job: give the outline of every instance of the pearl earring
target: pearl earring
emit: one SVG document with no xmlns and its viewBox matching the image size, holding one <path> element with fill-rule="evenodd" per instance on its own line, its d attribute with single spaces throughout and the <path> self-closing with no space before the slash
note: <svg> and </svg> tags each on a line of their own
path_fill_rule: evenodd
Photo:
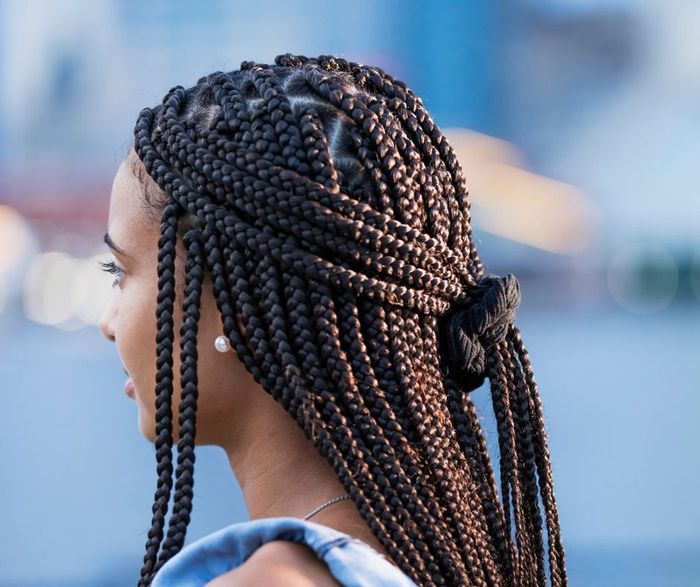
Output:
<svg viewBox="0 0 700 587">
<path fill-rule="evenodd" d="M 223 335 L 219 335 L 215 340 L 215 347 L 218 352 L 224 353 L 228 351 L 231 347 L 228 338 Z"/>
</svg>

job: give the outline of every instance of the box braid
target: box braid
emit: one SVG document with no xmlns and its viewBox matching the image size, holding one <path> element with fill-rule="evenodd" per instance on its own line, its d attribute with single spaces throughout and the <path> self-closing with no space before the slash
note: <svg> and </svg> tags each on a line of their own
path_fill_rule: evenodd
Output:
<svg viewBox="0 0 700 587">
<path fill-rule="evenodd" d="M 329 56 L 314 58 L 284 54 L 271 65 L 243 61 L 239 70 L 202 76 L 193 88 L 173 87 L 158 106 L 141 110 L 134 131 L 134 148 L 140 161 L 145 207 L 160 223 L 157 308 L 156 445 L 158 481 L 139 587 L 148 586 L 161 566 L 182 548 L 191 514 L 197 397 L 196 338 L 202 282 L 210 278 L 225 335 L 253 378 L 294 417 L 351 495 L 360 514 L 400 568 L 419 585 L 525 585 L 568 584 L 540 400 L 528 356 L 513 320 L 521 295 L 516 277 L 487 275 L 473 243 L 468 193 L 457 157 L 419 99 L 405 84 L 379 69 Z M 180 434 L 173 509 L 166 534 L 165 519 L 173 486 L 172 439 L 174 262 L 177 238 L 182 238 L 186 253 L 181 354 Z M 497 425 L 500 457 L 501 501 L 477 411 L 469 395 L 488 377 Z M 545 563 L 540 496 L 546 525 L 548 574 Z"/>
</svg>

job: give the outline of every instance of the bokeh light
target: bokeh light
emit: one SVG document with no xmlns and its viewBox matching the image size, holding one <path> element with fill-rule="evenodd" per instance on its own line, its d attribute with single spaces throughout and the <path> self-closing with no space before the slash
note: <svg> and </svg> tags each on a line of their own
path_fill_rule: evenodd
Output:
<svg viewBox="0 0 700 587">
<path fill-rule="evenodd" d="M 38 255 L 32 262 L 27 272 L 23 290 L 23 300 L 26 316 L 37 323 L 54 326 L 67 330 L 75 330 L 91 324 L 97 324 L 102 309 L 108 301 L 109 291 L 109 277 L 99 270 L 97 261 L 103 259 L 99 254 L 85 259 L 76 258 L 64 252 L 50 251 Z"/>
<path fill-rule="evenodd" d="M 0 313 L 4 309 L 11 295 L 16 289 L 21 278 L 21 274 L 25 263 L 36 252 L 38 244 L 30 226 L 20 213 L 9 206 L 0 204 Z"/>
<path fill-rule="evenodd" d="M 617 251 L 610 260 L 608 267 L 608 283 L 611 295 L 622 307 L 633 312 L 647 314 L 659 311 L 671 303 L 678 289 L 679 277 L 678 268 L 672 256 L 660 246 L 652 243 L 630 243 Z"/>
</svg>

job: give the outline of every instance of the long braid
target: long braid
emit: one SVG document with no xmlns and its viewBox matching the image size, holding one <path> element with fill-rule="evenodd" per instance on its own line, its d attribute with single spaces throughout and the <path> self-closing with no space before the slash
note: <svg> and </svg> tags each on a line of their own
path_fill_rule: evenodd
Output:
<svg viewBox="0 0 700 587">
<path fill-rule="evenodd" d="M 552 585 L 567 584 L 540 401 L 526 352 L 508 313 L 517 303 L 513 282 L 486 277 L 471 236 L 469 197 L 457 158 L 415 93 L 381 70 L 330 56 L 310 57 L 278 55 L 273 66 L 244 61 L 238 71 L 203 76 L 193 88 L 172 87 L 159 106 L 141 111 L 135 130 L 134 149 L 163 193 L 159 250 L 159 338 L 157 387 L 159 480 L 153 519 L 139 585 L 148 585 L 159 568 L 181 549 L 191 514 L 196 410 L 196 334 L 203 274 L 208 268 L 224 330 L 238 356 L 257 382 L 294 417 L 351 495 L 362 517 L 402 570 L 420 585 L 545 585 L 544 554 L 537 485 L 544 501 Z M 181 352 L 180 437 L 174 509 L 164 541 L 163 524 L 172 485 L 172 372 L 172 317 L 175 232 L 181 217 L 197 229 L 186 232 L 187 265 Z M 477 414 L 469 395 L 488 375 L 499 434 L 502 505 Z"/>
<path fill-rule="evenodd" d="M 516 358 L 510 335 L 499 350 L 502 358 L 508 366 L 509 385 L 514 392 L 512 401 L 517 439 L 518 458 L 521 469 L 520 474 L 522 482 L 522 494 L 524 498 L 527 518 L 528 535 L 532 537 L 532 543 L 534 550 L 537 578 L 540 584 L 545 582 L 544 551 L 542 540 L 542 521 L 538 504 L 538 497 L 534 448 L 532 438 L 532 433 L 523 370 Z"/>
<path fill-rule="evenodd" d="M 550 457 L 544 426 L 542 407 L 528 354 L 522 342 L 520 331 L 514 324 L 512 330 L 512 343 L 525 372 L 527 385 L 529 409 L 535 445 L 535 453 L 540 489 L 545 510 L 548 533 L 548 542 L 551 579 L 553 584 L 566 584 L 565 559 L 564 551 L 561 540 L 558 514 L 554 496 Z"/>
<path fill-rule="evenodd" d="M 172 357 L 173 341 L 173 309 L 175 293 L 175 244 L 177 225 L 177 208 L 173 205 L 167 205 L 163 213 L 159 243 L 158 264 L 158 292 L 156 314 L 157 318 L 156 379 L 156 439 L 155 443 L 158 479 L 158 483 L 154 499 L 152 525 L 149 531 L 143 565 L 140 576 L 139 587 L 148 586 L 155 567 L 159 547 L 163 537 L 163 531 L 173 483 L 172 476 L 173 469 L 172 462 L 172 408 L 171 404 L 173 389 Z"/>
<path fill-rule="evenodd" d="M 183 306 L 185 310 L 180 335 L 181 357 L 180 369 L 182 385 L 182 397 L 179 407 L 179 435 L 174 507 L 169 522 L 168 531 L 154 573 L 172 556 L 182 548 L 192 508 L 194 476 L 197 396 L 197 336 L 203 277 L 203 267 L 201 231 L 191 230 L 183 236 L 183 243 L 187 251 L 184 299 Z"/>
</svg>

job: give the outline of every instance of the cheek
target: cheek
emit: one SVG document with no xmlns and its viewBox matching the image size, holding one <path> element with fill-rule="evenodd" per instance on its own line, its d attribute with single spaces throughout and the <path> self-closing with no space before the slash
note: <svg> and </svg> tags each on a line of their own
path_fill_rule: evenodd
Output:
<svg viewBox="0 0 700 587">
<path fill-rule="evenodd" d="M 155 375 L 156 341 L 155 292 L 150 288 L 141 286 L 137 281 L 124 286 L 119 304 L 117 328 L 115 333 L 117 348 L 134 383 L 136 392 L 144 406 L 150 406 L 154 395 Z"/>
<path fill-rule="evenodd" d="M 236 415 L 243 412 L 238 404 L 239 386 L 254 387 L 254 381 L 232 351 L 223 354 L 215 351 L 214 339 L 223 332 L 220 318 L 211 290 L 207 287 L 203 293 L 198 326 L 197 343 L 198 358 L 197 363 L 198 386 L 197 411 L 197 444 L 217 444 L 217 440 L 235 425 Z M 156 312 L 157 288 L 134 280 L 122 289 L 115 332 L 118 351 L 134 383 L 135 399 L 139 413 L 139 424 L 142 435 L 151 440 L 155 441 L 156 325 Z M 180 346 L 179 329 L 182 323 L 182 282 L 181 278 L 173 313 L 174 338 L 173 343 L 173 398 L 172 402 L 173 420 L 173 437 L 176 442 L 179 438 L 178 412 L 180 400 Z"/>
<path fill-rule="evenodd" d="M 155 404 L 157 332 L 156 306 L 158 294 L 156 284 L 158 279 L 154 274 L 150 280 L 134 280 L 124 286 L 119 305 L 116 338 L 118 350 L 134 384 L 135 398 L 139 411 L 139 417 L 142 434 L 151 440 L 155 440 Z M 179 332 L 182 322 L 182 279 L 178 286 L 176 278 L 176 297 L 173 310 L 172 370 L 173 378 L 173 395 L 172 402 L 174 438 L 177 442 L 179 433 L 178 412 L 180 399 L 180 341 Z"/>
</svg>

